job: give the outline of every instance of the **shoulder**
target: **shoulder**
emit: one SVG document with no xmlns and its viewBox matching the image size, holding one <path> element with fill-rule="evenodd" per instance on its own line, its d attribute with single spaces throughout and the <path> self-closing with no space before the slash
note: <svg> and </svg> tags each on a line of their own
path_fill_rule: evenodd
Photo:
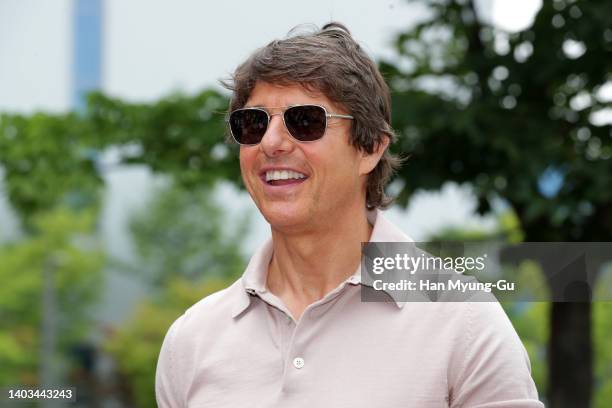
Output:
<svg viewBox="0 0 612 408">
<path fill-rule="evenodd" d="M 519 367 L 529 369 L 529 362 L 523 345 L 510 320 L 499 302 L 497 302 L 493 296 L 491 301 L 449 303 L 455 308 L 454 314 L 458 324 L 462 328 L 457 347 L 460 351 L 461 361 L 456 361 L 465 370 L 473 357 L 497 359 L 507 358 L 516 362 Z"/>
<path fill-rule="evenodd" d="M 233 284 L 226 288 L 208 295 L 187 309 L 174 323 L 176 335 L 182 337 L 183 335 L 187 336 L 203 330 L 211 329 L 211 325 L 218 326 L 230 320 L 238 302 L 246 295 L 242 285 L 241 279 L 237 279 Z"/>
<path fill-rule="evenodd" d="M 462 304 L 463 314 L 464 335 L 460 337 L 457 347 L 457 353 L 453 356 L 449 374 L 452 386 L 452 393 L 457 406 L 474 405 L 481 403 L 519 401 L 526 407 L 542 407 L 537 398 L 537 391 L 531 376 L 531 368 L 527 353 L 511 322 L 500 304 L 496 301 L 484 302 L 468 302 Z"/>
<path fill-rule="evenodd" d="M 202 345 L 202 339 L 210 339 L 209 333 L 219 334 L 223 329 L 231 324 L 233 312 L 245 294 L 240 278 L 227 288 L 208 295 L 190 307 L 172 323 L 165 336 L 163 352 L 172 353 L 177 359 L 179 354 L 186 350 L 188 355 L 190 350 Z"/>
<path fill-rule="evenodd" d="M 165 335 L 158 359 L 156 373 L 156 394 L 159 407 L 174 407 L 183 405 L 185 394 L 185 385 L 189 383 L 195 367 L 195 362 L 199 359 L 195 356 L 207 347 L 207 342 L 212 341 L 223 329 L 231 324 L 233 311 L 244 292 L 240 278 L 230 286 L 205 297 L 190 307 L 179 317 L 172 324 Z"/>
<path fill-rule="evenodd" d="M 469 323 L 474 329 L 471 337 L 482 337 L 487 334 L 494 336 L 498 336 L 509 337 L 520 342 L 517 334 L 513 327 L 511 322 L 500 303 L 491 296 L 491 301 L 471 302 L 466 303 L 468 309 L 467 318 Z"/>
</svg>

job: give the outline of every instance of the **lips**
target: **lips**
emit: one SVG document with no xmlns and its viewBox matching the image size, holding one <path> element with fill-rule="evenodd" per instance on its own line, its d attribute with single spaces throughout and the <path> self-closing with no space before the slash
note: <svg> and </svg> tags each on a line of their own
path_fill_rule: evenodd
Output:
<svg viewBox="0 0 612 408">
<path fill-rule="evenodd" d="M 264 168 L 260 174 L 260 178 L 266 187 L 266 189 L 270 189 L 270 192 L 275 192 L 288 191 L 305 182 L 309 177 L 306 173 L 290 168 L 268 167 L 270 168 Z"/>
<path fill-rule="evenodd" d="M 267 181 L 266 184 L 273 186 L 281 186 L 297 184 L 303 183 L 304 179 L 288 179 L 286 180 L 275 180 Z"/>
<path fill-rule="evenodd" d="M 289 180 L 294 179 L 299 180 L 307 177 L 302 173 L 291 170 L 269 170 L 265 172 L 266 182 L 285 180 Z"/>
<path fill-rule="evenodd" d="M 308 178 L 308 175 L 305 173 L 294 169 L 288 168 L 271 167 L 263 169 L 260 173 L 260 177 L 265 184 L 272 185 L 280 185 L 293 184 L 302 182 Z"/>
</svg>

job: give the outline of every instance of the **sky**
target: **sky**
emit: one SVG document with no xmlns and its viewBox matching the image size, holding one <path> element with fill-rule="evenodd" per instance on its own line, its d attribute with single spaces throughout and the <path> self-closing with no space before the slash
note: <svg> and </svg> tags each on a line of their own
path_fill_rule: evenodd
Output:
<svg viewBox="0 0 612 408">
<path fill-rule="evenodd" d="M 423 7 L 409 7 L 402 1 L 393 1 L 310 0 L 306 2 L 296 2 L 273 0 L 263 2 L 229 1 L 204 2 L 197 0 L 181 1 L 181 8 L 173 7 L 177 2 L 138 0 L 129 1 L 113 0 L 108 3 L 107 11 L 109 36 L 106 48 L 109 57 L 105 66 L 105 83 L 109 92 L 130 99 L 144 99 L 155 98 L 167 90 L 176 89 L 196 91 L 203 86 L 216 85 L 218 79 L 226 76 L 255 49 L 264 45 L 273 39 L 285 36 L 290 29 L 300 24 L 309 23 L 320 26 L 331 20 L 337 20 L 346 24 L 352 32 L 372 54 L 381 55 L 390 51 L 389 43 L 392 33 L 423 13 Z M 134 30 L 133 16 L 146 9 L 146 17 L 138 21 L 138 29 Z M 133 69 L 137 66 L 148 69 Z"/>
<path fill-rule="evenodd" d="M 399 0 L 371 1 L 329 0 L 311 0 L 304 3 L 270 0 L 264 2 L 183 0 L 179 3 L 168 0 L 107 0 L 103 2 L 105 34 L 103 44 L 103 90 L 111 94 L 130 100 L 151 101 L 176 90 L 195 92 L 206 86 L 216 86 L 219 79 L 228 75 L 251 51 L 275 38 L 282 37 L 294 26 L 306 23 L 321 25 L 333 19 L 344 22 L 373 56 L 388 55 L 392 48 L 388 45 L 394 31 L 404 27 L 424 12 L 422 7 L 411 7 Z M 72 0 L 0 0 L 0 56 L 10 64 L 0 64 L 0 110 L 19 111 L 45 110 L 58 111 L 69 109 Z"/>
<path fill-rule="evenodd" d="M 68 109 L 70 46 L 69 41 L 70 13 L 68 0 L 47 1 L 35 0 L 0 0 L 0 62 L 0 110 L 27 112 L 37 109 L 54 111 Z"/>
<path fill-rule="evenodd" d="M 233 0 L 219 1 L 182 0 L 103 0 L 104 25 L 102 90 L 116 96 L 135 101 L 151 101 L 177 90 L 190 93 L 208 86 L 218 86 L 218 80 L 227 76 L 251 51 L 275 38 L 282 37 L 292 28 L 301 24 L 321 25 L 331 20 L 343 22 L 371 55 L 376 58 L 393 56 L 391 41 L 394 33 L 405 28 L 426 14 L 426 9 L 417 2 L 410 4 L 404 0 L 311 0 L 302 3 L 279 0 L 256 2 Z M 0 57 L 4 63 L 0 64 L 0 110 L 26 112 L 37 110 L 62 111 L 70 108 L 70 89 L 72 32 L 71 26 L 73 0 L 0 0 Z M 481 14 L 507 29 L 516 30 L 529 25 L 542 0 L 477 0 Z"/>
</svg>

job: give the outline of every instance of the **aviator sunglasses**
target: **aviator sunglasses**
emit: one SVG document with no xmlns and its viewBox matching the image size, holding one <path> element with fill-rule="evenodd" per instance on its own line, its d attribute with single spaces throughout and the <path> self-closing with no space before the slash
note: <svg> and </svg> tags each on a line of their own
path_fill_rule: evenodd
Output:
<svg viewBox="0 0 612 408">
<path fill-rule="evenodd" d="M 272 116 L 281 115 L 285 126 L 291 136 L 299 142 L 311 142 L 322 138 L 326 131 L 328 118 L 354 119 L 353 116 L 333 113 L 328 113 L 325 107 L 317 105 L 293 105 L 285 108 L 267 108 L 271 109 L 282 109 L 281 113 L 270 114 L 266 109 L 258 107 L 243 108 L 232 111 L 229 116 L 228 121 L 231 133 L 236 142 L 242 145 L 256 145 L 260 143 L 266 132 Z"/>
</svg>

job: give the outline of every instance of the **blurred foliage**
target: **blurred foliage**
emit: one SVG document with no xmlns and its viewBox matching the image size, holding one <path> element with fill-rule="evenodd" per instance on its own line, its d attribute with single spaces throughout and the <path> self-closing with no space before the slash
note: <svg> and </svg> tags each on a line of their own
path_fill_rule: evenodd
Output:
<svg viewBox="0 0 612 408">
<path fill-rule="evenodd" d="M 37 113 L 32 116 L 0 114 L 0 164 L 4 170 L 4 183 L 8 200 L 20 218 L 23 228 L 28 230 L 33 227 L 31 220 L 35 214 L 49 210 L 61 205 L 76 209 L 96 206 L 99 200 L 99 189 L 102 185 L 102 180 L 95 167 L 95 147 L 100 145 L 94 134 L 87 130 L 87 124 L 73 113 L 56 115 Z"/>
<path fill-rule="evenodd" d="M 128 103 L 95 92 L 89 95 L 85 118 L 94 133 L 104 137 L 107 146 L 112 145 L 122 146 L 122 162 L 144 164 L 156 172 L 172 176 L 175 181 L 189 187 L 199 185 L 210 186 L 220 179 L 228 179 L 240 185 L 240 174 L 235 146 L 225 143 L 223 136 L 227 130 L 224 121 L 224 110 L 228 105 L 228 98 L 215 91 L 207 90 L 191 97 L 180 94 L 171 95 L 151 104 Z"/>
<path fill-rule="evenodd" d="M 82 114 L 53 114 L 37 113 L 30 116 L 14 114 L 0 114 L 0 164 L 3 168 L 8 200 L 26 223 L 30 215 L 63 203 L 76 207 L 84 207 L 96 203 L 98 187 L 102 184 L 101 173 L 105 170 L 102 155 L 106 149 L 112 146 L 120 148 L 120 160 L 124 163 L 145 164 L 154 171 L 170 176 L 179 183 L 188 186 L 204 185 L 210 186 L 220 179 L 227 179 L 241 185 L 235 145 L 225 143 L 223 136 L 226 132 L 223 109 L 228 105 L 228 98 L 213 90 L 206 90 L 194 96 L 174 94 L 151 104 L 128 103 L 94 92 L 89 95 L 86 111 Z"/>
<path fill-rule="evenodd" d="M 75 212 L 62 207 L 52 211 L 37 214 L 32 221 L 32 226 L 38 233 L 20 241 L 0 246 L 0 346 L 0 385 L 36 385 L 38 381 L 38 361 L 40 345 L 40 331 L 42 315 L 42 278 L 44 269 L 50 269 L 53 275 L 56 291 L 58 347 L 65 351 L 82 338 L 90 320 L 89 311 L 98 296 L 102 279 L 101 270 L 104 263 L 104 256 L 91 236 L 94 219 L 91 211 Z"/>
<path fill-rule="evenodd" d="M 19 216 L 24 228 L 29 228 L 30 217 L 38 212 L 51 209 L 58 205 L 66 205 L 72 208 L 94 207 L 98 204 L 103 172 L 107 169 L 102 156 L 109 147 L 119 148 L 121 162 L 145 164 L 154 171 L 170 176 L 178 183 L 188 186 L 210 186 L 220 179 L 228 179 L 240 186 L 240 176 L 235 147 L 224 142 L 225 125 L 223 119 L 223 110 L 228 104 L 227 98 L 215 91 L 207 90 L 193 96 L 174 94 L 151 104 L 128 103 L 94 92 L 89 95 L 85 113 L 52 114 L 36 113 L 31 116 L 0 113 L 0 158 L 7 198 Z"/>
<path fill-rule="evenodd" d="M 503 306 L 519 336 L 529 356 L 531 364 L 531 373 L 537 388 L 541 394 L 545 392 L 548 386 L 547 366 L 546 361 L 548 337 L 550 332 L 549 328 L 548 319 L 550 311 L 550 303 L 546 302 L 529 302 L 524 303 L 502 303 Z"/>
<path fill-rule="evenodd" d="M 594 125 L 592 115 L 611 105 L 598 94 L 602 86 L 612 79 L 612 30 L 609 17 L 612 13 L 612 3 L 608 1 L 577 2 L 561 0 L 545 1 L 532 26 L 515 33 L 509 33 L 485 23 L 478 15 L 472 0 L 425 0 L 430 12 L 429 18 L 396 37 L 397 60 L 380 62 L 380 67 L 393 89 L 393 124 L 401 136 L 395 152 L 409 152 L 410 158 L 398 175 L 404 186 L 398 201 L 405 206 L 416 189 L 437 189 L 445 182 L 470 183 L 479 202 L 479 213 L 490 211 L 492 199 L 502 198 L 518 216 L 527 241 L 608 240 L 612 229 L 612 148 L 611 125 Z M 559 180 L 559 188 L 550 188 Z"/>
<path fill-rule="evenodd" d="M 139 305 L 135 313 L 110 339 L 106 345 L 106 350 L 114 356 L 120 371 L 127 380 L 134 406 L 146 408 L 156 406 L 155 395 L 155 373 L 158 356 L 165 334 L 174 320 L 183 314 L 185 310 L 204 297 L 228 286 L 229 281 L 213 279 L 198 283 L 180 277 L 176 277 L 169 280 L 163 294 L 159 299 L 147 301 Z"/>
<path fill-rule="evenodd" d="M 507 211 L 502 213 L 496 214 L 496 228 L 492 231 L 486 231 L 478 228 L 454 227 L 445 227 L 428 237 L 427 241 L 463 241 L 467 242 L 488 241 L 494 240 L 503 242 L 516 243 L 523 241 L 523 233 L 520 228 L 520 221 L 513 212 Z"/>
<path fill-rule="evenodd" d="M 594 322 L 593 329 L 594 346 L 596 358 L 595 371 L 596 375 L 594 408 L 608 408 L 612 399 L 612 293 L 609 288 L 612 288 L 612 264 L 608 264 L 607 271 L 603 273 L 596 288 L 596 298 L 604 300 L 594 302 L 593 315 Z"/>
<path fill-rule="evenodd" d="M 130 228 L 137 248 L 142 260 L 139 264 L 139 268 L 146 267 L 147 279 L 158 286 L 162 286 L 168 280 L 179 276 L 191 280 L 196 280 L 202 277 L 237 278 L 245 264 L 241 252 L 241 241 L 248 229 L 247 214 L 235 220 L 229 225 L 225 221 L 224 212 L 220 203 L 215 202 L 212 190 L 202 187 L 187 189 L 174 184 L 160 188 L 153 194 L 153 198 L 144 211 L 134 214 L 130 222 Z"/>
<path fill-rule="evenodd" d="M 162 295 L 144 304 L 136 315 L 147 315 L 143 320 L 121 327 L 108 346 L 115 355 L 137 401 L 143 406 L 152 406 L 155 363 L 163 337 L 170 324 L 185 308 L 212 291 L 224 287 L 243 270 L 244 262 L 238 251 L 247 226 L 246 218 L 237 219 L 238 228 L 231 230 L 223 223 L 222 211 L 209 197 L 216 180 L 227 179 L 241 185 L 235 147 L 224 142 L 223 108 L 227 105 L 227 98 L 214 91 L 208 90 L 194 96 L 175 94 L 152 104 L 127 103 L 98 93 L 90 94 L 86 111 L 81 113 L 55 114 L 36 113 L 32 115 L 0 114 L 0 164 L 3 176 L 4 193 L 18 216 L 24 234 L 21 240 L 0 249 L 0 278 L 9 283 L 0 289 L 0 383 L 34 384 L 38 381 L 36 369 L 39 363 L 42 289 L 41 277 L 44 263 L 57 260 L 57 297 L 61 304 L 57 329 L 61 331 L 60 346 L 65 355 L 70 344 L 81 341 L 92 321 L 85 318 L 86 312 L 102 289 L 100 270 L 104 259 L 98 251 L 86 251 L 91 231 L 99 213 L 103 174 L 117 164 L 143 164 L 172 181 L 170 187 L 158 191 L 149 211 L 135 216 L 130 226 L 143 264 L 137 269 L 143 269 Z M 77 211 L 87 209 L 89 230 L 78 229 L 79 224 Z M 119 153 L 119 160 L 112 162 L 106 159 L 108 152 Z M 202 277 L 219 279 L 218 283 L 202 281 Z"/>
<path fill-rule="evenodd" d="M 0 344 L 0 380 L 6 384 L 36 384 L 40 381 L 38 369 L 40 362 L 42 328 L 43 324 L 42 299 L 45 295 L 55 297 L 57 313 L 47 318 L 47 327 L 52 327 L 58 335 L 56 353 L 51 358 L 52 371 L 60 376 L 69 363 L 67 358 L 73 346 L 84 341 L 93 322 L 88 312 L 100 295 L 103 279 L 101 271 L 106 259 L 92 236 L 95 231 L 99 208 L 102 179 L 96 167 L 96 152 L 103 144 L 89 128 L 88 123 L 74 113 L 54 114 L 36 113 L 28 116 L 0 114 L 0 164 L 3 174 L 2 187 L 12 208 L 19 219 L 17 223 L 21 230 L 20 238 L 0 248 L 0 279 L 4 282 L 0 290 Z M 54 282 L 52 294 L 43 290 L 43 276 L 46 272 L 53 276 Z"/>
</svg>

